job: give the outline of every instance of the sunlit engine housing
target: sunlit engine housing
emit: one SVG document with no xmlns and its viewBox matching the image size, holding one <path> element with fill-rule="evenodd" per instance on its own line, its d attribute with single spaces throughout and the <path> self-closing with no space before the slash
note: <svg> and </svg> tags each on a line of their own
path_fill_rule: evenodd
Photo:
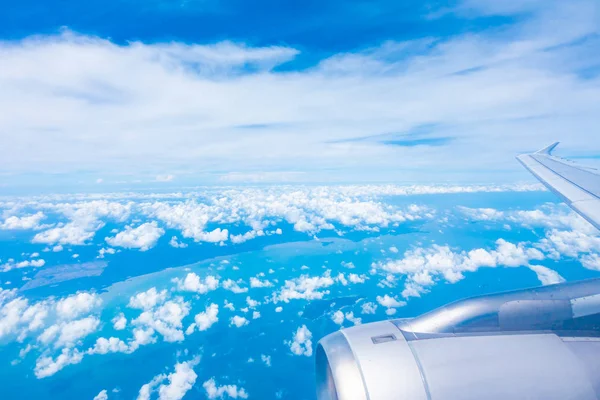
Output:
<svg viewBox="0 0 600 400">
<path fill-rule="evenodd" d="M 325 337 L 319 342 L 316 353 L 317 400 L 461 399 L 600 399 L 600 280 L 596 279 L 466 299 L 443 307 L 413 319 L 383 321 L 341 330 Z"/>
</svg>

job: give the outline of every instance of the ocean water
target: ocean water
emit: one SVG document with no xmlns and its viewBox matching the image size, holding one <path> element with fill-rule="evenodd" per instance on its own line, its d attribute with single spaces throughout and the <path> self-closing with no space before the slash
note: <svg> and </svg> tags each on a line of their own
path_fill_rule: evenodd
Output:
<svg viewBox="0 0 600 400">
<path fill-rule="evenodd" d="M 25 207 L 14 207 L 14 198 L 2 202 L 4 223 L 11 215 L 23 217 L 42 210 L 46 227 L 0 230 L 0 265 L 4 265 L 0 286 L 7 293 L 0 316 L 0 381 L 4 399 L 91 399 L 105 389 L 109 399 L 132 399 L 140 397 L 140 388 L 162 373 L 168 376 L 150 390 L 150 398 L 196 398 L 315 399 L 313 350 L 320 338 L 341 328 L 385 319 L 412 317 L 464 297 L 600 276 L 600 269 L 582 261 L 597 253 L 597 233 L 587 226 L 576 241 L 559 241 L 556 237 L 566 237 L 584 223 L 546 191 L 512 191 L 407 195 L 366 195 L 324 196 L 332 205 L 326 210 L 297 206 L 310 221 L 325 220 L 330 227 L 303 231 L 288 214 L 262 213 L 264 232 L 280 229 L 281 234 L 266 234 L 241 243 L 196 241 L 180 226 L 135 209 L 140 200 L 113 198 L 110 202 L 133 203 L 132 211 L 121 220 L 99 217 L 103 224 L 82 244 L 63 244 L 60 252 L 51 250 L 60 242 L 35 242 L 35 235 L 76 219 L 42 204 L 49 201 L 30 200 Z M 105 354 L 90 354 L 98 338 L 116 337 L 129 345 L 135 328 L 153 326 L 154 342 L 141 345 L 133 351 L 110 351 Z M 138 238 L 108 247 L 107 237 L 154 220 L 162 232 L 149 248 L 142 251 Z M 25 298 L 30 306 L 39 302 L 50 310 L 40 326 L 31 330 L 23 314 L 11 315 L 11 300 Z M 57 302 L 79 292 L 92 293 L 97 298 L 93 305 L 82 304 L 64 321 L 53 314 Z M 168 386 L 178 363 L 188 363 L 194 372 L 185 374 L 188 384 L 170 397 L 159 386 Z M 184 333 L 197 315 L 213 304 L 219 305 L 217 319 L 206 330 Z M 60 366 L 48 376 L 38 376 L 45 356 L 56 365 L 63 350 L 84 354 L 79 361 Z M 247 233 L 249 220 L 225 218 L 220 222 L 208 222 L 204 230 L 227 229 L 230 235 Z M 206 292 L 186 290 L 181 283 L 189 275 L 218 278 L 219 284 Z M 154 287 L 158 293 L 165 289 L 164 298 L 145 310 L 132 307 L 131 298 Z M 464 260 L 474 249 L 483 249 L 496 258 L 494 265 L 472 265 Z M 373 203 L 390 215 L 399 210 L 413 216 L 402 221 L 371 219 Z M 88 317 L 97 319 L 97 325 L 88 332 L 64 330 L 67 324 Z M 310 341 L 301 342 L 302 354 L 296 354 L 291 345 L 300 326 L 310 331 Z M 183 314 L 160 315 L 159 307 L 169 301 L 185 305 Z M 44 258 L 42 267 L 6 268 L 24 260 Z M 125 329 L 117 330 L 111 320 L 122 312 L 127 321 Z M 181 335 L 170 339 L 160 332 L 161 323 Z M 41 339 L 44 332 L 54 325 L 59 331 L 52 340 Z M 152 326 L 136 320 L 146 311 L 153 315 Z M 203 384 L 211 380 L 225 389 L 212 393 Z M 180 249 L 169 244 L 173 235 L 188 246 Z M 239 294 L 225 287 L 225 280 L 237 282 Z M 99 258 L 99 249 L 111 247 L 116 253 Z M 387 294 L 400 304 L 392 307 L 380 299 Z M 531 265 L 550 269 L 545 280 Z M 246 318 L 246 324 L 239 327 L 232 323 L 233 316 Z M 349 202 L 355 205 L 346 218 L 339 217 Z M 264 284 L 268 280 L 268 287 L 251 287 L 252 276 Z M 510 251 L 499 247 L 498 239 L 515 245 Z M 333 319 L 338 310 L 345 314 L 341 325 Z M 364 312 L 366 302 L 378 307 L 372 312 Z M 64 197 L 50 204 L 77 202 Z M 479 208 L 487 210 L 485 217 L 474 215 Z M 463 265 L 455 269 L 445 266 L 447 262 Z M 73 272 L 93 275 L 72 278 Z M 405 289 L 417 286 L 416 293 L 409 294 Z M 226 211 L 234 215 L 241 210 L 233 208 Z M 350 273 L 358 277 L 351 283 Z"/>
</svg>

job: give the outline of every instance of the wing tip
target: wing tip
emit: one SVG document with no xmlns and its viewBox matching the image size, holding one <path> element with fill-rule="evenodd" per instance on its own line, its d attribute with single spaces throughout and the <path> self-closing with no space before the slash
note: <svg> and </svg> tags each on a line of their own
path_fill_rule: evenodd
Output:
<svg viewBox="0 0 600 400">
<path fill-rule="evenodd" d="M 534 154 L 542 154 L 551 155 L 552 151 L 557 147 L 560 142 L 555 142 L 535 152 Z"/>
</svg>

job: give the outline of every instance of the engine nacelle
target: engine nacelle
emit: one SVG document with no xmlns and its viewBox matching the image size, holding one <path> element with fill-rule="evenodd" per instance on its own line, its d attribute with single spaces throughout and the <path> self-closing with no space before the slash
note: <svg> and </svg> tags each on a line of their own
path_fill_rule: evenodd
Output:
<svg viewBox="0 0 600 400">
<path fill-rule="evenodd" d="M 316 353 L 317 399 L 321 400 L 460 399 L 600 399 L 600 281 L 598 279 L 472 298 L 454 303 L 413 319 L 382 321 L 341 330 L 325 337 L 319 342 Z"/>
</svg>

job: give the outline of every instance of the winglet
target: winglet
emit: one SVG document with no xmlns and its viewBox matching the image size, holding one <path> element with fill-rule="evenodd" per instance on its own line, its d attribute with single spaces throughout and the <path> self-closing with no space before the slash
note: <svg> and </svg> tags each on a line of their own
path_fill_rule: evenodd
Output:
<svg viewBox="0 0 600 400">
<path fill-rule="evenodd" d="M 551 153 L 556 147 L 560 142 L 556 142 L 535 152 L 535 154 L 542 154 L 551 155 Z"/>
</svg>

